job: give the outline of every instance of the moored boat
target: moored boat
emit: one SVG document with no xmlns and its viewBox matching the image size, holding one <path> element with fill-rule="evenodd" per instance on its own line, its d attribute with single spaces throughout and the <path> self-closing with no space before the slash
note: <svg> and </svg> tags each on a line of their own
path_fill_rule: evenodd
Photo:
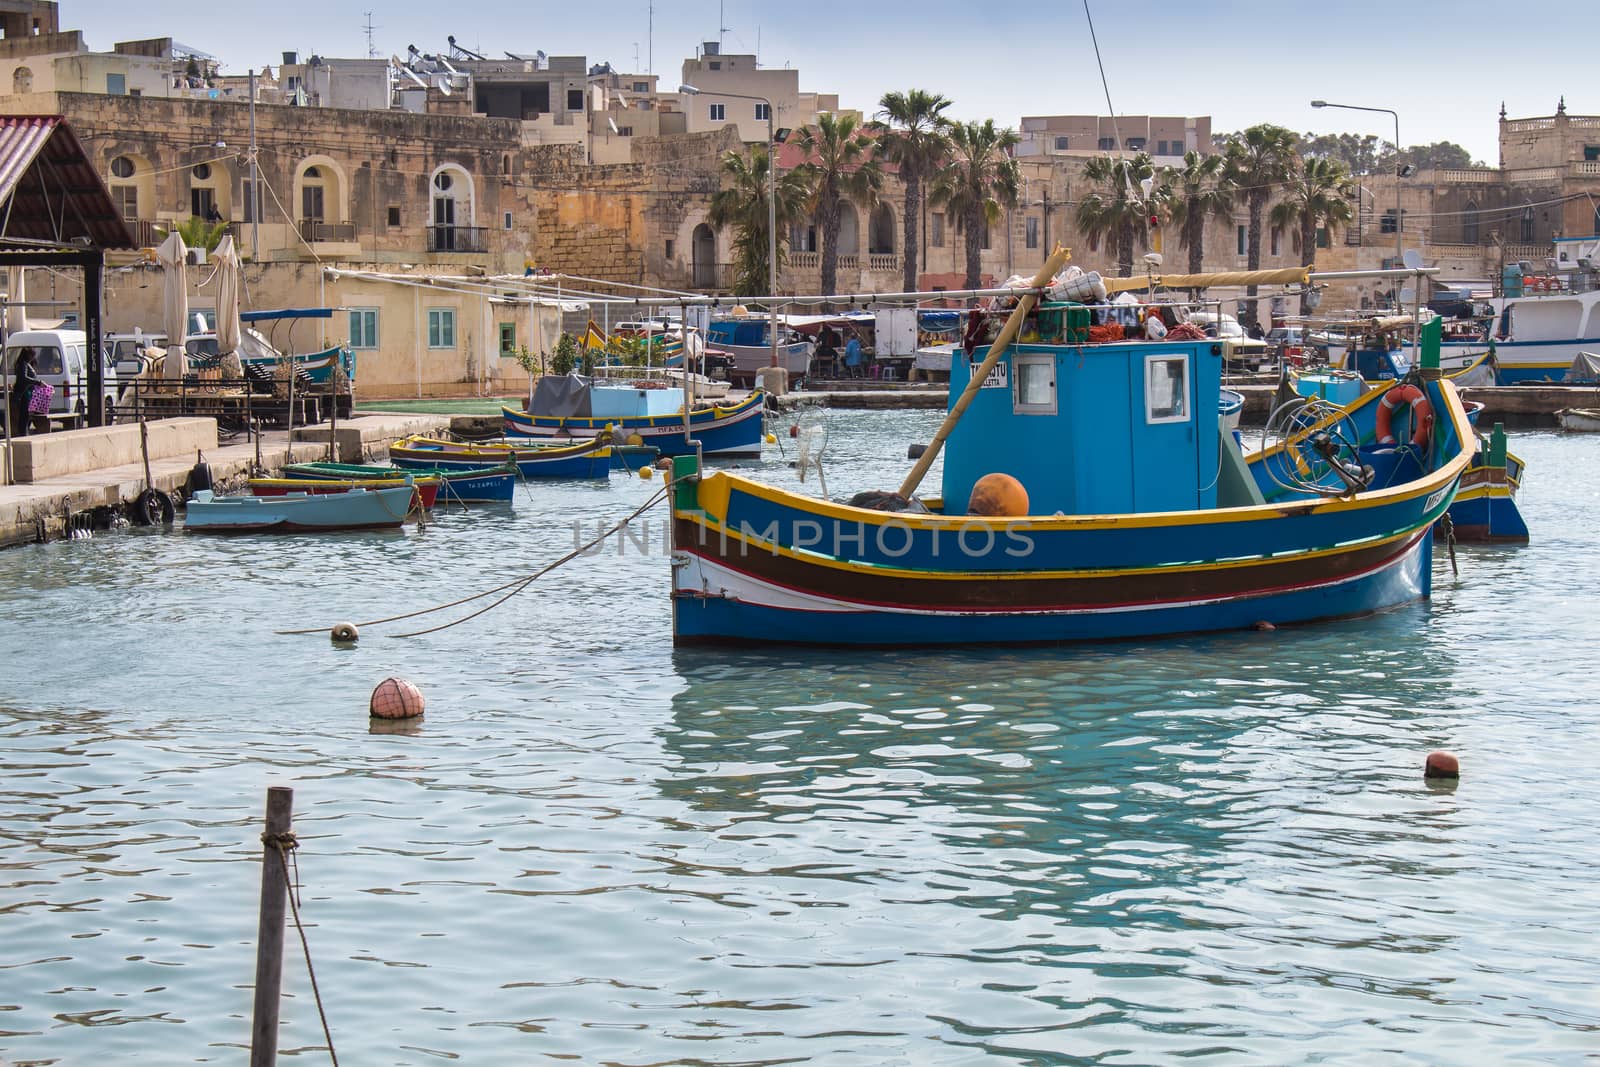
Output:
<svg viewBox="0 0 1600 1067">
<path fill-rule="evenodd" d="M 359 488 L 332 494 L 295 493 L 282 496 L 215 496 L 211 490 L 201 490 L 186 504 L 185 529 L 205 533 L 298 532 L 377 529 L 399 527 L 417 506 L 417 493 L 413 484 L 373 490 Z"/>
<path fill-rule="evenodd" d="M 674 460 L 672 584 L 675 640 L 887 645 L 1051 642 L 1136 637 L 1301 622 L 1369 613 L 1430 595 L 1433 525 L 1445 514 L 1471 457 L 1472 431 L 1454 386 L 1442 380 L 1420 382 L 1428 410 L 1401 446 L 1383 441 L 1375 394 L 1349 408 L 1304 404 L 1278 444 L 1247 457 L 1220 419 L 1223 348 L 1213 340 L 1010 345 L 1032 298 L 1027 297 L 992 347 L 954 356 L 947 423 L 897 494 L 877 494 L 893 511 L 808 497 L 730 472 L 704 470 L 692 456 Z M 942 498 L 918 502 L 913 492 L 947 432 Z"/>
<path fill-rule="evenodd" d="M 733 357 L 730 378 L 735 385 L 753 386 L 761 369 L 773 362 L 772 323 L 767 316 L 754 314 L 742 315 L 736 310 L 732 316 L 711 320 L 706 331 L 706 344 Z M 800 383 L 810 374 L 814 345 L 796 335 L 780 321 L 777 354 L 779 365 L 786 368 L 790 385 Z"/>
<path fill-rule="evenodd" d="M 287 464 L 283 473 L 290 477 L 330 480 L 352 479 L 370 483 L 411 474 L 419 479 L 437 478 L 444 482 L 439 493 L 448 501 L 471 502 L 497 502 L 513 500 L 518 472 L 509 463 L 478 468 L 449 469 L 409 468 L 360 464 L 318 463 Z"/>
<path fill-rule="evenodd" d="M 567 445 L 545 445 L 530 444 L 524 448 L 501 444 L 470 444 L 418 436 L 414 436 L 390 445 L 390 459 L 396 466 L 408 468 L 473 469 L 514 463 L 523 478 L 603 478 L 609 476 L 613 463 L 609 436 L 597 437 Z"/>
<path fill-rule="evenodd" d="M 1600 409 L 1571 408 L 1556 412 L 1559 425 L 1563 431 L 1574 432 L 1600 432 Z"/>
<path fill-rule="evenodd" d="M 415 486 L 420 506 L 426 510 L 432 510 L 441 489 L 441 479 L 434 477 L 406 477 L 407 472 L 392 468 L 392 476 L 382 479 L 326 479 L 289 476 L 285 477 L 261 477 L 248 479 L 247 485 L 252 495 L 260 497 L 288 495 L 294 493 L 321 495 L 344 493 L 354 489 L 389 489 L 411 484 Z"/>
<path fill-rule="evenodd" d="M 663 456 L 699 454 L 723 457 L 757 457 L 761 454 L 765 394 L 758 391 L 732 404 L 697 405 L 685 416 L 683 390 L 674 388 L 647 389 L 605 385 L 576 375 L 539 380 L 529 412 L 502 407 L 506 436 L 553 442 L 584 440 L 609 431 L 618 442 L 656 447 Z"/>
</svg>

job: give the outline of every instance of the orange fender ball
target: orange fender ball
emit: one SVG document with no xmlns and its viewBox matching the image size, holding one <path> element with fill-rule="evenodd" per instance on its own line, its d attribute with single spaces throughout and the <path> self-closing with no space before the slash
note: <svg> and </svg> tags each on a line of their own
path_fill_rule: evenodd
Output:
<svg viewBox="0 0 1600 1067">
<path fill-rule="evenodd" d="M 420 717 L 424 714 L 425 700 L 420 690 L 413 684 L 403 679 L 390 677 L 380 682 L 371 695 L 369 706 L 371 716 L 386 719 L 404 719 Z"/>
<path fill-rule="evenodd" d="M 1005 517 L 1018 517 L 1029 515 L 1029 498 L 1026 490 L 1015 477 L 1003 473 L 992 473 L 981 477 L 972 489 L 967 508 L 969 514 L 982 516 Z"/>
<path fill-rule="evenodd" d="M 1425 778 L 1438 778 L 1457 779 L 1460 775 L 1458 759 L 1453 754 L 1443 751 L 1434 751 L 1427 756 L 1425 764 Z"/>
</svg>

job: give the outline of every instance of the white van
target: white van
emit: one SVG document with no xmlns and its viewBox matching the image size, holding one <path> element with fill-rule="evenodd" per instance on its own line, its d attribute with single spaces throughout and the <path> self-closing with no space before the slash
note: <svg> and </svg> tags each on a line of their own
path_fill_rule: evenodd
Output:
<svg viewBox="0 0 1600 1067">
<path fill-rule="evenodd" d="M 83 424 L 89 409 L 88 386 L 87 340 L 84 331 L 56 329 L 13 332 L 6 340 L 4 354 L 4 373 L 9 381 L 16 360 L 24 348 L 33 350 L 38 377 L 52 387 L 51 414 L 75 416 L 77 423 Z M 101 353 L 104 380 L 102 386 L 107 422 L 111 420 L 116 400 L 116 388 L 113 368 Z"/>
</svg>

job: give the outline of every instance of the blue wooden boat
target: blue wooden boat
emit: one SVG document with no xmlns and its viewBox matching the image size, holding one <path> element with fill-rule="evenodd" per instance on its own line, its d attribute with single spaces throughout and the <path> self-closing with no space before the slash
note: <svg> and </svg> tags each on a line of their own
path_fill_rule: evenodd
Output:
<svg viewBox="0 0 1600 1067">
<path fill-rule="evenodd" d="M 334 382 L 336 366 L 340 369 L 345 382 L 354 383 L 356 374 L 356 360 L 354 352 L 345 345 L 340 344 L 312 353 L 288 353 L 272 350 L 270 345 L 245 346 L 240 354 L 242 362 L 264 368 L 275 376 L 281 376 L 289 366 L 304 374 L 311 385 L 326 386 Z M 287 345 L 293 344 L 293 324 L 304 319 L 332 319 L 334 308 L 291 308 L 241 312 L 240 321 L 247 325 L 283 321 L 290 323 Z M 268 354 L 259 353 L 258 347 L 270 349 Z"/>
<path fill-rule="evenodd" d="M 415 486 L 409 485 L 375 490 L 357 489 L 331 494 L 293 494 L 277 496 L 216 496 L 209 490 L 201 490 L 186 504 L 185 529 L 205 533 L 295 532 L 397 528 L 419 506 Z"/>
<path fill-rule="evenodd" d="M 337 481 L 348 480 L 382 480 L 409 473 L 417 478 L 438 478 L 443 483 L 438 494 L 447 502 L 504 502 L 513 500 L 518 472 L 508 464 L 492 467 L 447 470 L 420 468 L 415 469 L 376 465 L 325 463 L 298 463 L 285 466 L 284 472 L 286 476 Z"/>
<path fill-rule="evenodd" d="M 1303 404 L 1282 442 L 1247 458 L 1219 418 L 1223 346 L 1206 340 L 982 347 L 953 359 L 942 497 L 912 505 L 903 494 L 856 498 L 907 510 L 882 510 L 808 497 L 730 472 L 704 470 L 693 456 L 674 459 L 672 596 L 674 640 L 781 642 L 883 646 L 1100 640 L 1231 629 L 1361 615 L 1430 595 L 1433 525 L 1445 514 L 1473 452 L 1473 433 L 1453 385 L 1433 378 L 1420 384 L 1435 413 L 1417 446 L 1378 443 L 1374 399 L 1354 410 Z M 1019 507 L 985 507 L 999 497 L 983 491 L 991 475 L 1011 476 L 1027 494 Z M 909 494 L 930 456 L 901 488 Z"/>
<path fill-rule="evenodd" d="M 612 451 L 608 437 L 595 437 L 567 445 L 542 445 L 530 443 L 524 446 L 490 443 L 472 444 L 415 436 L 390 445 L 390 459 L 395 466 L 411 469 L 429 468 L 466 470 L 513 463 L 522 477 L 531 479 L 580 478 L 607 478 L 613 466 Z"/>
<path fill-rule="evenodd" d="M 529 412 L 503 407 L 506 436 L 551 441 L 583 440 L 611 430 L 618 442 L 651 446 L 666 456 L 696 454 L 723 457 L 760 457 L 763 438 L 764 393 L 757 392 L 734 404 L 697 405 L 689 414 L 689 433 L 685 435 L 684 392 L 676 388 L 647 389 L 608 385 L 573 376 L 540 380 Z"/>
</svg>

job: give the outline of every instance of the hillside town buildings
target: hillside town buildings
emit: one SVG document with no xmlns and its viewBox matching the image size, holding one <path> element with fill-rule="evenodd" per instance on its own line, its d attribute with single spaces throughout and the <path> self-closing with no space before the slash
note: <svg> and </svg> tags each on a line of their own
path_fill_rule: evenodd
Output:
<svg viewBox="0 0 1600 1067">
<path fill-rule="evenodd" d="M 515 278 L 534 271 L 678 291 L 728 292 L 733 234 L 708 222 L 724 154 L 766 141 L 768 125 L 790 132 L 842 108 L 838 95 L 804 87 L 801 71 L 762 67 L 753 54 L 727 54 L 713 41 L 683 61 L 677 86 L 580 56 L 528 52 L 480 54 L 455 44 L 378 59 L 285 54 L 247 75 L 222 71 L 203 50 L 162 37 L 91 51 L 81 30 L 61 30 L 58 6 L 48 0 L 0 0 L 0 93 L 7 113 L 67 116 L 143 246 L 154 246 L 166 229 L 193 217 L 226 222 L 248 259 L 245 283 L 256 306 L 324 303 L 351 309 L 348 327 L 336 319 L 323 340 L 349 339 L 361 353 L 361 381 L 374 394 L 515 389 L 523 378 L 516 351 L 551 347 L 562 313 L 516 294 L 431 287 L 430 278 Z M 1568 115 L 1563 102 L 1550 117 L 1501 120 L 1498 167 L 1361 177 L 1354 224 L 1319 238 L 1315 260 L 1324 269 L 1379 267 L 1393 262 L 1396 235 L 1454 278 L 1489 281 L 1505 261 L 1543 259 L 1554 236 L 1600 231 L 1600 118 Z M 1021 199 L 983 238 L 984 281 L 1030 272 L 1056 242 L 1070 246 L 1080 266 L 1115 273 L 1114 255 L 1077 231 L 1074 209 L 1088 191 L 1084 163 L 1109 151 L 1144 151 L 1175 165 L 1186 150 L 1213 151 L 1209 116 L 1098 116 L 1088 114 L 1021 117 Z M 838 288 L 850 292 L 901 289 L 903 189 L 890 168 L 881 203 L 841 209 Z M 954 219 L 924 203 L 918 257 L 922 289 L 960 288 L 965 278 L 963 242 Z M 159 284 L 134 256 L 107 280 L 111 329 L 147 327 L 158 319 Z M 781 291 L 814 294 L 820 285 L 820 233 L 807 224 L 792 231 Z M 1205 268 L 1231 271 L 1246 266 L 1244 204 L 1206 232 Z M 1297 234 L 1263 234 L 1262 267 L 1299 265 Z M 1159 227 L 1140 246 L 1181 267 L 1187 256 Z M 1332 296 L 1353 306 L 1380 296 L 1378 287 L 1350 287 Z M 206 267 L 197 263 L 191 279 L 203 308 Z M 778 154 L 781 168 L 804 161 L 788 143 Z M 71 300 L 67 279 L 41 281 Z M 869 119 L 876 101 L 848 101 Z"/>
</svg>

